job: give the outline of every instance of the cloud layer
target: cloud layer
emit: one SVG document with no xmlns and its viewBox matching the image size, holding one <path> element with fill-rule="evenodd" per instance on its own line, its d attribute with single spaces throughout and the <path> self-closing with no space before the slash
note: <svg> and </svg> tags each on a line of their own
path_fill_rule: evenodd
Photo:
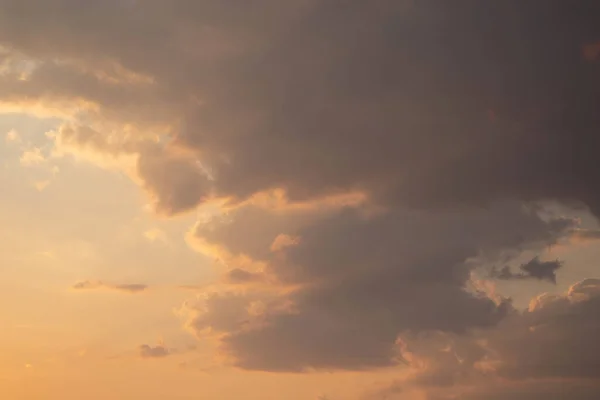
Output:
<svg viewBox="0 0 600 400">
<path fill-rule="evenodd" d="M 2 0 L 0 40 L 9 51 L 1 84 L 5 102 L 24 104 L 71 105 L 89 115 L 158 132 L 173 132 L 177 144 L 196 154 L 216 180 L 197 172 L 197 164 L 170 151 L 157 154 L 138 148 L 140 173 L 162 212 L 173 213 L 188 210 L 212 195 L 238 200 L 275 187 L 283 187 L 291 198 L 304 199 L 350 189 L 363 189 L 381 204 L 407 203 L 419 207 L 466 203 L 479 205 L 505 196 L 531 200 L 549 198 L 582 202 L 596 210 L 599 197 L 594 190 L 597 112 L 598 96 L 595 85 L 597 65 L 584 56 L 582 47 L 597 41 L 596 2 L 584 0 L 578 9 L 556 2 L 544 8 L 511 0 L 494 4 L 385 1 L 372 6 L 360 1 L 326 3 L 314 0 L 297 0 L 280 4 L 265 0 L 234 6 L 211 1 L 133 2 L 107 1 L 84 10 L 63 0 Z M 87 138 L 103 152 L 115 151 L 103 144 L 109 132 Z M 33 60 L 28 68 L 10 60 L 24 56 Z"/>
<path fill-rule="evenodd" d="M 72 156 L 105 167 L 124 171 L 146 192 L 155 212 L 167 217 L 196 210 L 213 214 L 212 220 L 201 219 L 188 235 L 190 246 L 212 257 L 223 270 L 223 279 L 196 302 L 187 303 L 188 327 L 198 336 L 213 335 L 233 364 L 241 368 L 293 372 L 315 369 L 371 369 L 411 362 L 402 346 L 423 346 L 411 356 L 428 364 L 407 384 L 414 389 L 448 386 L 450 370 L 464 375 L 457 384 L 472 387 L 460 398 L 502 398 L 521 395 L 492 382 L 496 395 L 474 386 L 469 377 L 485 364 L 502 379 L 595 379 L 597 353 L 583 349 L 595 330 L 596 281 L 580 282 L 567 296 L 538 298 L 531 311 L 519 313 L 506 298 L 482 289 L 474 274 L 514 262 L 525 253 L 537 255 L 550 245 L 574 239 L 597 240 L 597 232 L 584 230 L 574 218 L 541 214 L 546 201 L 589 210 L 600 217 L 599 165 L 600 75 L 597 53 L 600 7 L 597 1 L 535 3 L 512 0 L 495 2 L 463 1 L 256 0 L 240 2 L 197 0 L 96 1 L 83 7 L 77 0 L 0 0 L 0 108 L 60 116 L 62 124 L 49 134 L 56 156 Z M 491 271 L 494 278 L 512 280 L 535 279 L 555 283 L 560 263 L 535 257 L 514 272 L 509 267 Z M 145 285 L 108 285 L 101 282 L 81 282 L 76 289 L 107 288 L 132 292 L 145 290 Z M 461 342 L 467 354 L 436 353 L 439 339 Z M 141 354 L 162 354 L 155 348 L 145 347 Z M 559 351 L 574 346 L 568 357 Z"/>
</svg>

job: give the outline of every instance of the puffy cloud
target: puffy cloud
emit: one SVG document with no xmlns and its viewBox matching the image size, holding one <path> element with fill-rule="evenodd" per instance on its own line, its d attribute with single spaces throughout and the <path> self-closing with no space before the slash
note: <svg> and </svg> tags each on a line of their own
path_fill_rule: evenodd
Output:
<svg viewBox="0 0 600 400">
<path fill-rule="evenodd" d="M 20 158 L 20 163 L 24 166 L 31 166 L 43 163 L 46 159 L 42 153 L 40 148 L 32 148 L 32 149 L 24 151 Z"/>
<path fill-rule="evenodd" d="M 529 310 L 512 313 L 494 329 L 482 330 L 462 337 L 445 333 L 431 335 L 404 335 L 405 341 L 401 352 L 410 365 L 410 373 L 405 378 L 372 398 L 403 399 L 403 394 L 416 388 L 426 392 L 430 399 L 451 399 L 455 398 L 479 400 L 498 399 L 558 399 L 568 397 L 579 400 L 595 398 L 600 394 L 600 354 L 595 343 L 600 330 L 600 322 L 596 316 L 600 310 L 600 279 L 588 279 L 573 285 L 565 294 L 552 296 L 546 295 L 533 299 Z"/>
<path fill-rule="evenodd" d="M 195 155 L 180 151 L 170 146 L 157 142 L 155 137 L 136 136 L 134 132 L 123 137 L 117 133 L 113 135 L 104 134 L 88 126 L 64 124 L 55 132 L 50 133 L 56 144 L 56 152 L 61 155 L 69 154 L 79 158 L 85 158 L 99 165 L 117 168 L 127 173 L 143 187 L 150 196 L 158 213 L 173 214 L 191 209 L 196 206 L 198 193 L 204 193 L 208 176 Z"/>
<path fill-rule="evenodd" d="M 247 277 L 238 281 L 252 282 L 258 276 L 238 270 L 235 256 L 243 255 L 265 267 L 261 275 L 274 286 L 267 290 L 251 289 L 245 292 L 223 293 L 199 305 L 189 325 L 198 333 L 203 331 L 220 332 L 222 348 L 242 368 L 273 370 L 301 370 L 313 368 L 363 369 L 398 363 L 395 340 L 401 331 L 443 331 L 461 333 L 473 328 L 493 326 L 512 309 L 508 302 L 496 303 L 481 293 L 465 291 L 472 270 L 492 260 L 511 258 L 526 250 L 535 250 L 557 241 L 576 227 L 576 222 L 568 219 L 543 220 L 534 212 L 514 203 L 505 203 L 484 209 L 437 212 L 406 210 L 374 214 L 362 209 L 344 208 L 316 216 L 294 219 L 291 213 L 280 215 L 251 205 L 237 210 L 222 224 L 199 225 L 194 232 L 206 242 L 216 241 L 229 256 L 229 276 Z M 273 253 L 270 249 L 272 242 L 283 233 L 300 238 L 294 245 Z M 262 313 L 250 315 L 247 307 L 256 300 L 266 304 Z M 252 232 L 247 242 L 243 232 Z"/>
<path fill-rule="evenodd" d="M 600 332 L 600 321 L 595 316 L 600 308 L 600 281 L 596 279 L 587 279 L 572 286 L 566 294 L 550 298 L 546 296 L 533 301 L 528 312 L 515 321 L 507 320 L 504 324 L 505 332 L 495 335 L 491 343 L 504 358 L 498 369 L 502 375 L 513 378 L 538 377 L 600 378 L 600 354 L 593 343 L 594 339 Z"/>
<path fill-rule="evenodd" d="M 117 284 L 107 283 L 100 281 L 91 281 L 87 280 L 85 281 L 78 282 L 72 286 L 72 289 L 77 290 L 92 290 L 105 289 L 114 290 L 122 292 L 134 294 L 137 293 L 142 292 L 148 289 L 148 286 L 143 284 Z"/>
</svg>

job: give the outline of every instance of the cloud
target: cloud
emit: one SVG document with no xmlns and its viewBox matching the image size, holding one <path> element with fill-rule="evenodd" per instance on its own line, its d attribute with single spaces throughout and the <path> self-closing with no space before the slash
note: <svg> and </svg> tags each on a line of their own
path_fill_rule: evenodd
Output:
<svg viewBox="0 0 600 400">
<path fill-rule="evenodd" d="M 270 289 L 216 293 L 194 307 L 189 325 L 199 336 L 207 331 L 220 334 L 221 349 L 233 359 L 235 364 L 246 369 L 301 371 L 307 369 L 366 369 L 398 363 L 395 341 L 401 331 L 443 331 L 459 333 L 475 328 L 490 327 L 502 320 L 512 308 L 508 302 L 497 303 L 483 294 L 464 290 L 474 269 L 490 260 L 511 259 L 525 250 L 542 248 L 557 241 L 576 227 L 576 221 L 567 219 L 543 220 L 535 213 L 515 203 L 504 203 L 488 209 L 436 212 L 401 210 L 380 214 L 371 214 L 352 208 L 344 208 L 321 215 L 305 225 L 311 217 L 293 219 L 289 214 L 277 215 L 253 206 L 238 210 L 224 223 L 197 227 L 195 233 L 209 243 L 216 240 L 232 257 L 231 271 L 226 274 L 255 277 L 235 269 L 235 255 L 242 255 L 265 266 L 263 273 L 273 285 Z M 270 250 L 271 244 L 281 231 L 300 239 L 298 243 L 274 253 Z M 262 313 L 250 315 L 248 305 L 258 300 L 265 305 Z M 236 234 L 252 230 L 251 241 Z"/>
<path fill-rule="evenodd" d="M 343 7 L 316 1 L 296 0 L 282 4 L 262 0 L 238 8 L 213 2 L 180 1 L 175 8 L 156 0 L 127 4 L 110 0 L 85 11 L 68 8 L 63 1 L 31 2 L 32 7 L 14 6 L 14 0 L 3 0 L 0 43 L 36 60 L 25 81 L 8 73 L 2 80 L 3 95 L 7 102 L 45 102 L 55 107 L 77 100 L 88 121 L 113 121 L 172 134 L 177 145 L 194 154 L 215 178 L 211 180 L 188 162 L 159 151 L 138 163 L 147 189 L 165 214 L 187 211 L 214 195 L 237 201 L 276 187 L 284 188 L 292 199 L 306 199 L 358 188 L 370 194 L 374 202 L 389 205 L 400 203 L 421 207 L 490 203 L 498 198 L 549 199 L 583 202 L 596 211 L 600 197 L 594 190 L 596 134 L 598 96 L 592 84 L 595 69 L 581 61 L 581 46 L 597 41 L 592 1 L 586 1 L 576 12 L 557 2 L 539 12 L 539 6 L 511 0 L 492 5 L 474 4 L 466 5 L 393 2 L 377 5 L 353 0 Z M 43 19 L 35 4 L 57 19 Z M 489 109 L 494 110 L 495 121 L 488 120 Z"/>
<path fill-rule="evenodd" d="M 20 163 L 24 166 L 31 166 L 43 163 L 46 159 L 42 153 L 40 148 L 32 148 L 34 149 L 24 151 L 20 158 Z"/>
<path fill-rule="evenodd" d="M 518 371 L 535 379 L 542 368 L 532 349 L 559 357 L 566 342 L 577 339 L 573 332 L 540 336 L 538 342 L 527 342 L 557 315 L 530 331 L 532 319 L 542 319 L 547 311 L 516 312 L 508 300 L 470 289 L 473 270 L 508 264 L 526 252 L 538 252 L 548 245 L 590 238 L 573 218 L 541 218 L 538 203 L 550 200 L 600 214 L 598 150 L 600 117 L 595 48 L 587 46 L 600 38 L 596 0 L 584 0 L 575 8 L 565 2 L 536 3 L 513 0 L 490 2 L 317 1 L 311 0 L 228 2 L 181 0 L 174 2 L 108 0 L 77 8 L 65 0 L 0 0 L 0 44 L 9 50 L 0 79 L 0 107 L 58 116 L 64 120 L 52 135 L 55 155 L 62 154 L 125 172 L 143 189 L 157 214 L 171 216 L 215 206 L 226 215 L 196 225 L 187 238 L 193 247 L 217 260 L 225 279 L 198 301 L 188 303 L 189 325 L 196 335 L 215 334 L 223 352 L 240 368 L 279 371 L 378 368 L 404 362 L 397 335 L 434 335 L 428 346 L 439 340 L 437 333 L 461 343 L 476 331 L 498 329 L 507 335 L 488 338 L 503 356 L 498 375 L 513 380 L 519 363 L 537 367 Z M 557 264 L 533 259 L 518 272 L 504 271 L 509 277 L 523 276 L 554 281 Z M 468 376 L 473 369 L 443 367 L 466 358 L 448 353 L 439 361 L 421 356 L 445 373 L 454 370 Z M 579 309 L 563 296 L 558 303 L 547 297 L 538 301 L 573 312 L 564 321 L 577 320 Z M 421 376 L 420 386 L 445 381 L 438 372 Z M 488 351 L 464 342 L 474 360 Z M 510 350 L 526 344 L 529 362 Z M 576 348 L 575 352 L 582 360 L 596 355 Z M 117 288 L 122 285 L 86 283 L 82 286 Z M 592 329 L 596 320 L 592 317 L 579 332 Z M 25 66 L 11 61 L 18 55 L 28 60 Z M 575 364 L 568 364 L 572 374 L 580 372 Z M 512 322 L 516 329 L 502 330 Z"/>
<path fill-rule="evenodd" d="M 192 154 L 180 151 L 172 146 L 164 146 L 156 141 L 156 137 L 150 136 L 136 135 L 137 131 L 126 137 L 106 135 L 99 131 L 88 126 L 68 124 L 61 125 L 52 135 L 55 142 L 55 152 L 60 155 L 68 154 L 80 159 L 87 159 L 97 165 L 123 171 L 140 184 L 149 195 L 155 210 L 160 213 L 170 215 L 190 210 L 195 207 L 196 201 L 191 199 L 204 192 L 206 173 L 202 168 L 197 157 Z M 161 193 L 170 193 L 167 198 L 161 197 Z"/>
<path fill-rule="evenodd" d="M 563 263 L 558 260 L 548 261 L 541 261 L 539 257 L 535 257 L 520 267 L 521 272 L 512 272 L 509 266 L 505 266 L 500 269 L 495 268 L 492 270 L 491 277 L 503 280 L 513 280 L 532 279 L 545 280 L 550 282 L 556 284 L 556 271 L 562 267 Z"/>
<path fill-rule="evenodd" d="M 260 282 L 264 280 L 265 278 L 263 274 L 254 272 L 247 271 L 243 269 L 239 268 L 235 268 L 231 270 L 226 274 L 226 281 L 233 283 L 245 283 Z"/>
<path fill-rule="evenodd" d="M 163 358 L 168 356 L 171 354 L 170 350 L 163 345 L 160 344 L 155 346 L 145 345 L 140 345 L 138 349 L 140 357 L 145 358 Z"/>
<path fill-rule="evenodd" d="M 432 399 L 449 399 L 453 398 L 470 399 L 561 399 L 568 393 L 569 397 L 579 400 L 595 398 L 600 394 L 600 355 L 595 344 L 595 339 L 600 332 L 600 322 L 596 316 L 600 309 L 600 279 L 587 279 L 573 285 L 566 293 L 559 295 L 543 295 L 533 299 L 530 308 L 522 312 L 513 312 L 494 329 L 482 330 L 460 337 L 455 335 L 440 333 L 432 335 L 412 335 L 406 332 L 402 353 L 409 362 L 410 368 L 406 377 L 383 391 L 369 397 L 377 399 L 402 399 L 403 393 L 415 388 L 424 392 Z"/>
<path fill-rule="evenodd" d="M 77 290 L 92 290 L 105 289 L 114 290 L 122 292 L 129 293 L 133 294 L 142 292 L 148 289 L 148 286 L 143 284 L 111 284 L 100 281 L 80 281 L 72 286 L 72 289 Z"/>
<path fill-rule="evenodd" d="M 284 234 L 279 234 L 274 240 L 270 247 L 270 251 L 276 252 L 282 250 L 287 247 L 296 245 L 300 243 L 300 238 L 296 237 L 292 237 L 288 235 Z"/>
</svg>

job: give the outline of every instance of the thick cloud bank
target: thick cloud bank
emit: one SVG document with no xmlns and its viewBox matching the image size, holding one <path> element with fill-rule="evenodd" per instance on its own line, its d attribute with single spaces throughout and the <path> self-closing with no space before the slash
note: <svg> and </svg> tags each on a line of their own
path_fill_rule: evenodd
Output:
<svg viewBox="0 0 600 400">
<path fill-rule="evenodd" d="M 493 375 L 516 382 L 522 377 L 544 380 L 568 379 L 573 399 L 599 393 L 596 386 L 580 386 L 578 380 L 596 379 L 598 355 L 584 348 L 596 328 L 595 293 L 574 301 L 596 281 L 585 281 L 564 297 L 539 299 L 531 312 L 519 313 L 508 300 L 490 291 L 473 277 L 480 268 L 495 278 L 514 281 L 533 279 L 555 284 L 561 263 L 544 258 L 545 247 L 573 239 L 596 240 L 597 232 L 583 230 L 576 219 L 540 214 L 540 203 L 552 201 L 600 214 L 599 170 L 600 126 L 600 3 L 595 0 L 530 2 L 515 0 L 488 2 L 472 0 L 443 1 L 275 0 L 221 1 L 197 0 L 94 1 L 66 0 L 0 0 L 0 109 L 58 116 L 63 121 L 49 136 L 57 156 L 73 156 L 105 167 L 123 170 L 145 191 L 156 212 L 168 216 L 208 208 L 222 216 L 200 221 L 187 236 L 191 246 L 215 259 L 224 269 L 223 279 L 198 301 L 187 304 L 190 328 L 198 335 L 217 335 L 222 351 L 240 368 L 276 371 L 304 371 L 312 369 L 365 369 L 410 363 L 402 349 L 413 335 L 427 352 L 434 352 L 438 336 L 464 341 L 470 357 L 483 364 L 490 353 L 472 340 L 487 340 L 498 356 Z M 468 377 L 455 384 L 472 387 L 459 398 L 492 399 L 535 397 L 530 386 L 475 385 L 468 379 L 474 370 L 461 363 L 453 368 Z M 427 368 L 408 383 L 412 391 L 439 383 L 440 372 Z M 422 358 L 444 373 L 451 352 Z M 497 266 L 513 264 L 525 252 L 532 258 L 517 270 Z M 113 287 L 120 290 L 143 290 L 139 287 Z"/>
</svg>

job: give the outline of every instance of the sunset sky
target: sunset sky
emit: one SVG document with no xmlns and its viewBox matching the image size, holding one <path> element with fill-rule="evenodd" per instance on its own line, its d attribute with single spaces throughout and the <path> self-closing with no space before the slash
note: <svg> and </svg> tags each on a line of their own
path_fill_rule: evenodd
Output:
<svg viewBox="0 0 600 400">
<path fill-rule="evenodd" d="M 0 375 L 1 400 L 564 400 L 600 399 L 600 123 L 600 2 L 593 0 L 499 1 L 453 0 L 0 0 Z"/>
</svg>

